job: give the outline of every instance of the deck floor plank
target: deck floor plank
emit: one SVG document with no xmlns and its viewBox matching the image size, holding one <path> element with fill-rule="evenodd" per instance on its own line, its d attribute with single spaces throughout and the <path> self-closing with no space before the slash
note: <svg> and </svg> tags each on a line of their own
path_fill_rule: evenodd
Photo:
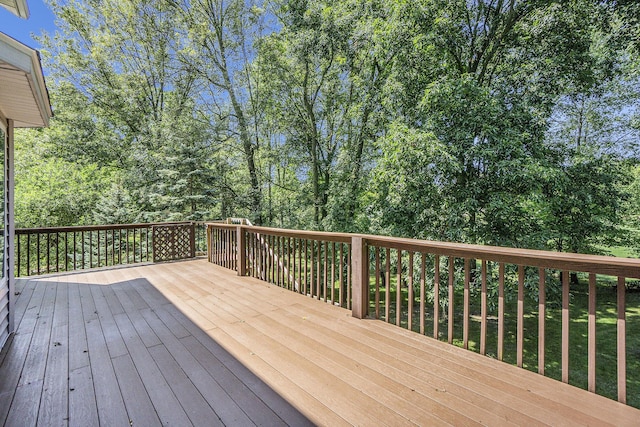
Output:
<svg viewBox="0 0 640 427">
<path fill-rule="evenodd" d="M 9 347 L 4 347 L 6 352 L 9 348 L 11 353 L 7 356 L 0 367 L 0 425 L 5 425 L 9 410 L 14 399 L 21 373 L 26 359 L 33 333 L 17 333 L 11 342 Z"/>
<path fill-rule="evenodd" d="M 84 426 L 97 426 L 99 422 L 95 393 L 94 384 L 90 366 L 88 364 L 70 371 L 69 376 L 69 400 L 68 404 L 69 410 L 69 425 L 81 427 Z"/>
<path fill-rule="evenodd" d="M 63 426 L 68 424 L 68 403 L 69 334 L 69 298 L 68 287 L 64 285 L 56 285 L 56 295 L 49 346 L 43 385 L 43 392 L 38 417 L 38 424 L 52 426 Z"/>
<path fill-rule="evenodd" d="M 225 425 L 219 420 L 218 416 L 166 348 L 162 344 L 149 349 L 150 353 L 161 370 L 167 382 L 184 409 L 192 424 L 196 426 L 220 426 Z"/>
<path fill-rule="evenodd" d="M 126 410 L 122 396 L 111 360 L 107 344 L 103 335 L 101 325 L 97 318 L 86 323 L 86 327 L 88 350 L 90 360 L 91 372 L 94 383 L 95 394 L 99 420 L 101 425 L 125 425 L 129 423 L 129 419 Z"/>
<path fill-rule="evenodd" d="M 154 406 L 163 425 L 190 425 L 189 419 L 149 352 L 138 335 L 126 312 L 115 316 L 116 322 L 123 336 L 126 340 L 129 353 L 137 369 L 139 375 L 145 385 L 146 391 Z"/>
<path fill-rule="evenodd" d="M 57 284 L 54 282 L 48 282 L 43 285 L 44 293 L 42 304 L 37 310 L 35 314 L 35 326 L 33 330 L 33 337 L 31 341 L 20 379 L 19 385 L 27 385 L 43 379 L 45 370 L 51 332 L 53 321 L 53 315 Z"/>
<path fill-rule="evenodd" d="M 37 380 L 17 387 L 8 415 L 6 419 L 5 426 L 33 426 L 37 425 L 38 412 L 40 399 L 42 392 L 43 380 Z"/>
<path fill-rule="evenodd" d="M 219 382 L 219 378 L 212 377 L 209 373 L 180 340 L 176 338 L 155 314 L 149 310 L 144 310 L 142 314 L 153 329 L 160 338 L 170 353 L 178 362 L 186 374 L 192 381 L 198 390 L 212 406 L 215 412 L 225 425 L 249 425 L 253 423 L 240 405 L 232 399 Z M 236 382 L 234 388 L 242 387 L 242 383 Z M 216 360 L 209 360 L 208 363 L 221 364 Z"/>
<path fill-rule="evenodd" d="M 69 415 L 68 410 L 69 375 L 68 370 L 68 325 L 59 325 L 53 327 L 44 377 L 42 395 L 38 417 L 38 424 L 49 426 L 64 426 L 68 424 Z"/>
<path fill-rule="evenodd" d="M 155 333 L 147 323 L 143 317 L 139 315 L 142 310 L 147 310 L 149 309 L 148 305 L 135 304 L 127 305 L 132 302 L 132 297 L 138 293 L 132 288 L 127 289 L 121 286 L 117 285 L 112 289 L 110 290 L 118 301 L 121 302 L 123 309 L 123 313 L 127 313 L 129 318 L 135 329 L 140 339 L 147 348 L 162 344 L 160 340 Z"/>
<path fill-rule="evenodd" d="M 20 293 L 15 303 L 16 311 L 16 321 L 20 328 L 20 332 L 15 334 L 10 344 L 3 349 L 2 362 L 0 369 L 0 424 L 4 425 L 19 382 L 23 367 L 26 361 L 37 319 L 37 313 L 44 297 L 45 286 L 36 286 L 37 280 L 21 280 L 16 284 L 16 288 Z M 30 313 L 23 322 L 20 314 L 24 315 Z M 32 291 L 21 292 L 29 287 Z"/>
<path fill-rule="evenodd" d="M 129 355 L 126 354 L 112 359 L 113 365 L 130 421 L 131 425 L 139 425 L 146 426 L 159 425 L 160 421 L 142 380 L 133 361 Z"/>
<path fill-rule="evenodd" d="M 15 426 L 48 425 L 296 425 L 509 425 L 640 425 L 640 411 L 562 383 L 379 321 L 352 319 L 350 311 L 231 272 L 202 260 L 195 260 L 21 279 L 17 281 L 16 322 L 19 328 L 0 360 L 0 425 Z"/>
<path fill-rule="evenodd" d="M 105 296 L 105 286 L 93 285 L 91 286 L 91 292 L 100 324 L 102 329 L 102 333 L 108 349 L 110 357 L 113 359 L 128 353 L 124 340 L 119 330 L 116 326 L 114 316 Z"/>
<path fill-rule="evenodd" d="M 28 304 L 33 296 L 35 291 L 38 286 L 37 280 L 20 280 L 16 282 L 16 291 L 19 294 L 13 296 L 19 296 L 19 298 L 16 298 L 16 303 L 14 307 L 14 320 L 16 324 L 16 329 L 20 326 L 22 319 L 28 308 Z"/>
<path fill-rule="evenodd" d="M 89 360 L 87 340 L 85 325 L 85 320 L 83 314 L 82 298 L 80 294 L 79 285 L 76 283 L 70 283 L 68 286 L 69 310 L 69 370 L 70 372 L 80 368 L 89 366 Z"/>
</svg>

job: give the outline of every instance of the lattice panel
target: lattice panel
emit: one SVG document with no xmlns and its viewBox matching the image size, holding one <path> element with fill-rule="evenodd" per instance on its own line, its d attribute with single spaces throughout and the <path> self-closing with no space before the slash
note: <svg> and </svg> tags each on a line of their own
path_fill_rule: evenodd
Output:
<svg viewBox="0 0 640 427">
<path fill-rule="evenodd" d="M 158 262 L 185 259 L 195 257 L 195 230 L 193 224 L 173 224 L 171 225 L 161 225 L 152 227 L 153 237 L 153 258 L 154 262 Z"/>
</svg>

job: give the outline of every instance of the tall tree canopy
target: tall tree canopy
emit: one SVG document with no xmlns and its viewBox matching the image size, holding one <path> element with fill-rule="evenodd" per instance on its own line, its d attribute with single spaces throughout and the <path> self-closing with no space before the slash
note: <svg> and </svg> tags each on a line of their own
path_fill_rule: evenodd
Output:
<svg viewBox="0 0 640 427">
<path fill-rule="evenodd" d="M 37 215 L 27 205 L 17 213 L 22 224 L 36 225 L 50 214 L 56 224 L 98 221 L 204 219 L 243 215 L 265 225 L 378 233 L 479 243 L 593 252 L 612 244 L 635 245 L 623 237 L 638 234 L 637 218 L 629 211 L 638 203 L 637 144 L 640 128 L 638 105 L 640 74 L 638 21 L 640 8 L 636 2 L 483 0 L 467 1 L 423 0 L 213 0 L 115 0 L 107 2 L 69 0 L 51 3 L 60 30 L 41 37 L 56 115 L 52 128 L 23 135 L 25 173 L 44 173 L 62 165 L 75 165 L 76 175 L 61 177 L 49 174 L 58 185 L 76 188 L 85 196 L 79 201 L 62 197 L 45 204 Z M 44 154 L 41 162 L 29 156 L 30 149 Z M 37 187 L 24 184 L 25 194 Z"/>
</svg>

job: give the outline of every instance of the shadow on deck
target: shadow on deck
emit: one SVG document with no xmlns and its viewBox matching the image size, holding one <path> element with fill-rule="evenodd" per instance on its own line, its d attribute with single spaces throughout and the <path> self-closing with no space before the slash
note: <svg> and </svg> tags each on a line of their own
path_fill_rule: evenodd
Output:
<svg viewBox="0 0 640 427">
<path fill-rule="evenodd" d="M 0 423 L 7 425 L 230 425 L 414 425 L 507 425 L 639 425 L 640 411 L 573 387 L 378 321 L 353 319 L 348 311 L 248 278 L 238 278 L 235 273 L 201 260 L 18 280 L 15 310 L 17 333 L 5 352 L 0 369 Z"/>
</svg>

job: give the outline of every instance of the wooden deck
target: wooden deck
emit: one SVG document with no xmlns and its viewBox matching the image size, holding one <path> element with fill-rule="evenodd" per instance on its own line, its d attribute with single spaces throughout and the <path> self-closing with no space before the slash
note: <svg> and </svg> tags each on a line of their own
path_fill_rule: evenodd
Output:
<svg viewBox="0 0 640 427">
<path fill-rule="evenodd" d="M 349 311 L 248 278 L 238 278 L 235 273 L 201 260 L 19 280 L 16 307 L 17 332 L 0 365 L 0 424 L 15 426 L 43 425 L 113 426 L 190 425 L 445 425 L 640 425 L 640 411 L 562 383 L 517 368 L 375 320 L 356 320 Z"/>
</svg>

